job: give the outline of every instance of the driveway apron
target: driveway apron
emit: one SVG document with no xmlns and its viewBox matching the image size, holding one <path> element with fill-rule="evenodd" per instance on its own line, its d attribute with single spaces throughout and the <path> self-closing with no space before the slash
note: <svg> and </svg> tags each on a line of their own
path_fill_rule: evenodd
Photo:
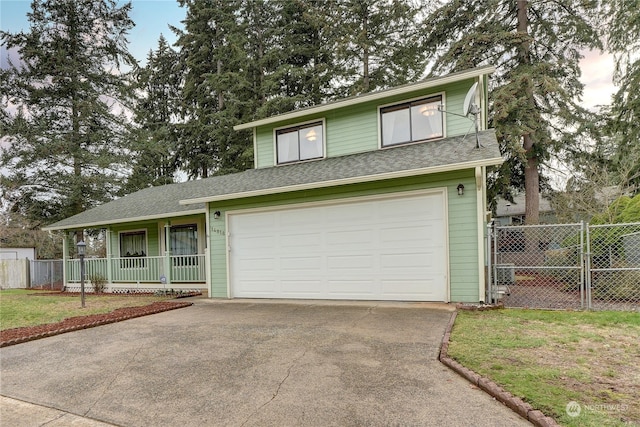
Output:
<svg viewBox="0 0 640 427">
<path fill-rule="evenodd" d="M 29 342 L 0 349 L 1 370 L 0 395 L 120 426 L 389 426 L 507 426 L 530 425 L 508 409 L 437 362 L 438 349 L 451 312 L 428 304 L 412 303 L 355 303 L 198 300 L 190 307 Z M 28 419 L 13 420 L 16 427 L 34 425 Z"/>
</svg>

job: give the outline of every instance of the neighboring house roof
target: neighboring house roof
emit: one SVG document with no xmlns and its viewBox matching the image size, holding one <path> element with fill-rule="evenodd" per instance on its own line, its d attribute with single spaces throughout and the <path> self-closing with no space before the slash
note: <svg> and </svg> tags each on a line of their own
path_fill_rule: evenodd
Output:
<svg viewBox="0 0 640 427">
<path fill-rule="evenodd" d="M 504 217 L 525 215 L 526 195 L 523 193 L 514 196 L 514 202 L 510 202 L 502 198 L 497 198 L 496 217 Z M 541 194 L 539 196 L 539 212 L 551 212 L 553 211 L 550 200 L 546 198 Z"/>
<path fill-rule="evenodd" d="M 280 166 L 249 170 L 237 173 L 212 177 L 205 179 L 145 189 L 56 223 L 44 228 L 50 230 L 86 227 L 182 215 L 205 211 L 202 203 L 263 195 L 404 177 L 500 164 L 502 160 L 494 130 L 478 132 L 481 148 L 475 148 L 475 135 L 450 137 L 440 140 L 382 149 L 356 154 Z"/>
<path fill-rule="evenodd" d="M 297 118 L 362 103 L 390 97 L 429 88 L 493 73 L 496 67 L 490 66 L 484 66 L 468 70 L 452 73 L 445 76 L 426 79 L 416 83 L 407 84 L 389 89 L 359 95 L 310 107 L 298 109 L 294 111 L 234 126 L 234 130 L 250 129 L 251 128 Z"/>
</svg>

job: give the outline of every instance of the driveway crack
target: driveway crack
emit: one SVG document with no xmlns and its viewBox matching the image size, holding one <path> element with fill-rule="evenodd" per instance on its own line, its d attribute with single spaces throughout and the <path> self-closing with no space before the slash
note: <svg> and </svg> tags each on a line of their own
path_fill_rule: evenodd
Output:
<svg viewBox="0 0 640 427">
<path fill-rule="evenodd" d="M 121 369 L 116 373 L 108 384 L 104 388 L 100 395 L 89 407 L 82 415 L 86 417 L 93 408 L 104 396 L 114 383 L 121 375 L 129 364 L 136 359 L 141 350 L 145 347 L 142 344 L 136 351 L 134 355 L 131 357 L 129 362 L 123 365 Z"/>
<path fill-rule="evenodd" d="M 270 399 L 266 402 L 261 405 L 247 417 L 247 419 L 240 425 L 243 426 L 250 421 L 250 419 L 273 401 L 277 397 L 282 386 L 286 381 L 289 377 L 292 369 L 306 354 L 307 350 L 305 349 L 303 353 L 292 361 L 287 369 L 286 375 L 282 379 L 278 384 L 275 391 Z"/>
</svg>

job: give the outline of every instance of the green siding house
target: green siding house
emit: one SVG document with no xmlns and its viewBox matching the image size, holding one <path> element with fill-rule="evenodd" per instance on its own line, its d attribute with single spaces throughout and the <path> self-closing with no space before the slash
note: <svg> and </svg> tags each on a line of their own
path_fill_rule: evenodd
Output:
<svg viewBox="0 0 640 427">
<path fill-rule="evenodd" d="M 494 68 L 482 67 L 299 110 L 235 126 L 236 130 L 253 129 L 254 168 L 243 172 L 145 189 L 48 226 L 48 230 L 67 230 L 66 254 L 73 252 L 73 231 L 91 228 L 106 229 L 107 255 L 105 259 L 87 259 L 87 272 L 104 276 L 110 290 L 173 289 L 205 289 L 212 298 L 275 298 L 474 302 L 485 300 L 486 168 L 502 162 L 494 130 L 487 129 L 487 78 Z M 68 288 L 79 287 L 79 260 L 68 257 L 65 261 L 65 282 Z M 473 120 L 462 114 L 467 93 L 478 108 L 476 135 Z M 478 91 L 468 91 L 477 82 Z"/>
</svg>

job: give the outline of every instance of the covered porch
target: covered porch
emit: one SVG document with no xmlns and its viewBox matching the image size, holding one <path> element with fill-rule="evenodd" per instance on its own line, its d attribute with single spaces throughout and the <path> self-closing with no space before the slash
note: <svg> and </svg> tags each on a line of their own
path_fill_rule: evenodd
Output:
<svg viewBox="0 0 640 427">
<path fill-rule="evenodd" d="M 168 254 L 163 256 L 151 256 L 135 258 L 127 257 L 95 258 L 85 258 L 85 288 L 91 292 L 94 281 L 102 281 L 108 292 L 143 292 L 159 290 L 189 290 L 206 288 L 206 261 L 205 254 L 189 255 L 172 255 Z M 80 259 L 75 258 L 65 260 L 65 288 L 69 291 L 79 291 L 81 286 L 80 280 L 81 274 Z"/>
</svg>

